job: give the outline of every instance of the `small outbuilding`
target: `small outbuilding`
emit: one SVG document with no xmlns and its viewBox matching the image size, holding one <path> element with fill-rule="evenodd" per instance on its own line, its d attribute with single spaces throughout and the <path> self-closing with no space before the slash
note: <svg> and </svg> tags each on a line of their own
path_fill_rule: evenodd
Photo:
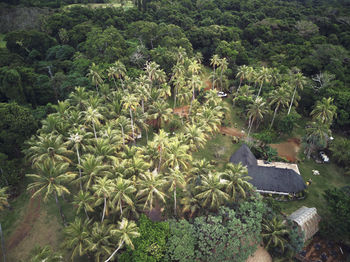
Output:
<svg viewBox="0 0 350 262">
<path fill-rule="evenodd" d="M 300 231 L 304 233 L 304 241 L 305 241 L 311 238 L 318 232 L 319 228 L 320 217 L 317 213 L 317 209 L 315 208 L 310 208 L 303 206 L 291 214 L 288 218 L 289 219 L 295 223 L 296 223 Z"/>
</svg>

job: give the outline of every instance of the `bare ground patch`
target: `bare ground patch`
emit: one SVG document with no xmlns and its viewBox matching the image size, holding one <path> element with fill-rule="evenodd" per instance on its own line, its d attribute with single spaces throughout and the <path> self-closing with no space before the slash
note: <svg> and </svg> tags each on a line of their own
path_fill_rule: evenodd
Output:
<svg viewBox="0 0 350 262">
<path fill-rule="evenodd" d="M 285 142 L 277 144 L 271 144 L 270 146 L 275 149 L 276 149 L 278 154 L 280 157 L 284 157 L 288 160 L 292 162 L 295 162 L 299 159 L 297 159 L 298 153 L 300 149 L 300 139 L 296 138 L 290 138 Z"/>
</svg>

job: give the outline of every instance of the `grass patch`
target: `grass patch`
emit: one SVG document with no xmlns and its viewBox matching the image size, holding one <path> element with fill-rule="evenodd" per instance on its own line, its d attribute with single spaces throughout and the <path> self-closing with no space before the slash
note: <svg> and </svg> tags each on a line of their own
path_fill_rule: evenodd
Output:
<svg viewBox="0 0 350 262">
<path fill-rule="evenodd" d="M 323 192 L 328 189 L 335 187 L 342 187 L 350 184 L 350 177 L 344 175 L 344 170 L 332 163 L 326 164 L 318 164 L 311 160 L 306 160 L 299 164 L 299 169 L 305 181 L 308 181 L 311 177 L 312 183 L 308 189 L 308 194 L 306 199 L 297 201 L 283 202 L 279 203 L 284 213 L 290 214 L 302 206 L 312 207 L 316 207 L 320 216 L 325 215 L 327 208 L 326 203 L 323 198 Z M 312 169 L 320 170 L 320 175 L 316 176 L 312 175 Z"/>
<path fill-rule="evenodd" d="M 194 152 L 193 154 L 193 158 L 196 159 L 203 159 L 212 160 L 216 161 L 217 165 L 216 165 L 219 171 L 223 170 L 226 163 L 228 163 L 230 156 L 241 146 L 238 144 L 233 144 L 232 142 L 232 138 L 221 134 L 217 134 L 212 137 L 212 139 L 208 140 L 204 148 L 199 150 L 198 152 Z"/>
</svg>

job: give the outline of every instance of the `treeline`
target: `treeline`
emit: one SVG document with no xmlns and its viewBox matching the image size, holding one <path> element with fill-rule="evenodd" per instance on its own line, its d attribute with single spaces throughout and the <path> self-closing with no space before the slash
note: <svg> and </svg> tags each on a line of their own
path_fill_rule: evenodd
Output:
<svg viewBox="0 0 350 262">
<path fill-rule="evenodd" d="M 98 3 L 103 3 L 110 2 L 107 0 L 43 0 L 1 0 L 0 2 L 2 2 L 11 5 L 18 5 L 30 7 L 44 7 L 57 8 L 66 5 L 72 4 L 76 4 L 81 3 L 79 4 Z"/>
</svg>

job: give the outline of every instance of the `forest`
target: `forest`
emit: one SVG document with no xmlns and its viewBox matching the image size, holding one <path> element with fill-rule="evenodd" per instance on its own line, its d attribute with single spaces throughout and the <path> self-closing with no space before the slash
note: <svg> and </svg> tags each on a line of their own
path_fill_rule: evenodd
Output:
<svg viewBox="0 0 350 262">
<path fill-rule="evenodd" d="M 1 255 L 9 261 L 246 261 L 260 247 L 265 248 L 274 261 L 293 261 L 307 244 L 295 225 L 284 219 L 302 205 L 316 207 L 321 217 L 319 236 L 343 246 L 346 254 L 350 253 L 350 2 L 343 0 L 196 0 L 134 0 L 100 0 L 1 0 L 0 7 L 17 21 L 18 9 L 32 17 L 31 21 L 0 27 L 0 218 L 2 245 Z M 245 165 L 229 163 L 229 156 L 246 143 L 257 158 L 266 161 L 296 162 L 308 187 L 299 197 L 290 195 L 282 199 L 256 192 Z M 300 149 L 295 161 L 280 155 L 272 145 L 298 138 Z M 45 220 L 51 231 L 41 231 L 36 220 Z M 329 156 L 330 163 L 319 163 L 320 152 Z M 225 129 L 238 131 L 233 135 L 222 134 Z M 22 224 L 28 225 L 22 236 L 15 233 L 22 230 Z M 316 168 L 322 173 L 319 177 L 311 174 Z M 31 234 L 43 235 L 34 239 Z"/>
</svg>

